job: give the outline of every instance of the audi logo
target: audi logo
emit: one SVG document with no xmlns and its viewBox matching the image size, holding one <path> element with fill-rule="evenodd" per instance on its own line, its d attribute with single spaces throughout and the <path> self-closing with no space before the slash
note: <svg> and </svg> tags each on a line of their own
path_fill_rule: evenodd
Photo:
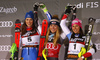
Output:
<svg viewBox="0 0 100 60">
<path fill-rule="evenodd" d="M 10 51 L 11 46 L 9 45 L 0 45 L 0 51 Z"/>
<path fill-rule="evenodd" d="M 10 60 L 8 59 L 4 59 L 6 58 L 2 59 L 0 60 Z"/>
<path fill-rule="evenodd" d="M 13 22 L 11 21 L 0 21 L 0 27 L 12 27 L 13 26 Z"/>
<path fill-rule="evenodd" d="M 100 50 L 100 43 L 95 43 L 97 51 L 98 50 Z"/>
</svg>

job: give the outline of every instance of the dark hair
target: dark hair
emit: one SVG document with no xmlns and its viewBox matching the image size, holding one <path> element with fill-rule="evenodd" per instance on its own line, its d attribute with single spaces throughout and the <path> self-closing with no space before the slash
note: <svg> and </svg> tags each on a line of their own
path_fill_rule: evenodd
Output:
<svg viewBox="0 0 100 60">
<path fill-rule="evenodd" d="M 83 31 L 80 27 L 79 39 L 80 37 L 81 39 L 83 35 L 84 37 Z M 75 33 L 73 32 L 71 36 L 71 38 L 75 38 Z"/>
<path fill-rule="evenodd" d="M 30 30 L 34 33 L 38 32 L 37 31 L 37 27 L 38 25 L 37 21 L 34 21 L 33 19 L 32 30 Z M 27 26 L 25 20 L 24 23 L 22 26 L 21 31 L 21 35 L 23 35 L 27 32 L 26 29 Z"/>
</svg>

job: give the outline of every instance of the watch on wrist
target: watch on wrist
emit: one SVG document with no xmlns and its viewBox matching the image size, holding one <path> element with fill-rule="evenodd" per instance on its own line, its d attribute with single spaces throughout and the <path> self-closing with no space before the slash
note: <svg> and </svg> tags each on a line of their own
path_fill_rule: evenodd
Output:
<svg viewBox="0 0 100 60">
<path fill-rule="evenodd" d="M 84 59 L 84 56 L 82 56 L 82 59 Z"/>
</svg>

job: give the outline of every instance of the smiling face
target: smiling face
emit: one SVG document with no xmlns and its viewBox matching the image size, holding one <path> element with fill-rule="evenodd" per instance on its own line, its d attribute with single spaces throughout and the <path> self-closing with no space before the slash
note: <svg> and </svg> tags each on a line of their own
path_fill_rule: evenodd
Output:
<svg viewBox="0 0 100 60">
<path fill-rule="evenodd" d="M 50 30 L 53 34 L 54 33 L 57 31 L 58 27 L 57 25 L 53 24 L 51 24 L 50 26 Z"/>
<path fill-rule="evenodd" d="M 33 19 L 31 18 L 26 18 L 25 20 L 27 27 L 32 27 L 33 21 Z"/>
<path fill-rule="evenodd" d="M 80 26 L 76 24 L 75 23 L 72 27 L 72 31 L 76 34 L 80 33 Z"/>
</svg>

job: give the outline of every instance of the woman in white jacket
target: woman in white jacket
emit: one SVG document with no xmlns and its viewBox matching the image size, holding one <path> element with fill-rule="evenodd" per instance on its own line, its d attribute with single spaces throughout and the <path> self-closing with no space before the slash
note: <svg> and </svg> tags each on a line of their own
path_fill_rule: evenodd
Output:
<svg viewBox="0 0 100 60">
<path fill-rule="evenodd" d="M 92 45 L 92 40 L 90 43 L 90 47 L 91 47 L 89 51 L 84 54 L 80 57 L 78 57 L 78 55 L 80 52 L 82 47 L 85 47 L 86 37 L 87 36 L 84 36 L 82 29 L 82 24 L 81 20 L 80 20 L 77 18 L 72 21 L 72 26 L 71 24 L 72 30 L 72 32 L 70 31 L 66 25 L 66 21 L 68 16 L 68 13 L 69 15 L 71 11 L 71 7 L 69 6 L 67 6 L 67 8 L 64 15 L 63 15 L 62 19 L 60 23 L 60 25 L 64 33 L 65 33 L 69 40 L 69 44 L 67 58 L 69 60 L 83 60 L 85 58 L 92 56 L 95 52 L 96 50 L 93 44 Z"/>
</svg>

